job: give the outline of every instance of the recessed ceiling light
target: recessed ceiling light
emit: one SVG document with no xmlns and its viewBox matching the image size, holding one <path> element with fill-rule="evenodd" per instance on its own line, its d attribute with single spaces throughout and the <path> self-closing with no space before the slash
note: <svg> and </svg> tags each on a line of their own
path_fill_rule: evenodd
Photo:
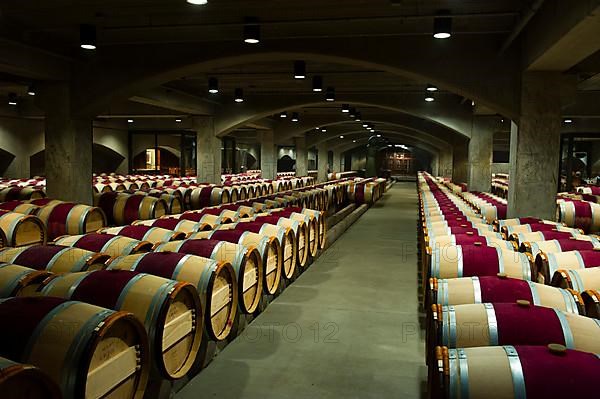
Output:
<svg viewBox="0 0 600 399">
<path fill-rule="evenodd" d="M 17 97 L 16 93 L 9 93 L 8 96 L 8 105 L 16 106 L 18 104 Z"/>
<path fill-rule="evenodd" d="M 351 141 L 354 143 L 356 143 L 356 140 Z"/>
<path fill-rule="evenodd" d="M 376 137 L 381 137 L 381 134 L 377 134 Z"/>
<path fill-rule="evenodd" d="M 366 122 L 365 122 L 361 125 L 365 128 L 368 128 L 369 126 L 370 125 Z"/>
<path fill-rule="evenodd" d="M 182 119 L 176 119 L 175 122 L 177 123 L 181 123 L 182 121 Z"/>
<path fill-rule="evenodd" d="M 434 92 L 438 90 L 439 89 L 435 86 L 430 84 L 428 84 L 426 89 L 427 91 Z"/>
<path fill-rule="evenodd" d="M 326 101 L 331 102 L 335 101 L 335 88 L 333 87 L 328 87 L 326 91 Z"/>
<path fill-rule="evenodd" d="M 186 0 L 187 2 L 188 3 L 194 5 L 206 5 L 208 2 L 208 0 Z"/>
<path fill-rule="evenodd" d="M 392 145 L 390 144 L 388 144 L 388 147 L 392 147 Z"/>
<path fill-rule="evenodd" d="M 350 111 L 350 109 L 349 104 L 343 104 L 342 106 L 342 110 L 340 110 L 344 113 L 349 113 Z"/>
<path fill-rule="evenodd" d="M 339 138 L 342 139 L 345 137 L 342 135 L 340 135 Z"/>
<path fill-rule="evenodd" d="M 37 91 L 34 84 L 32 84 L 28 86 L 28 89 L 27 94 L 31 96 L 35 96 Z"/>
<path fill-rule="evenodd" d="M 319 131 L 322 129 L 320 127 L 316 127 L 315 130 Z"/>
<path fill-rule="evenodd" d="M 427 102 L 433 102 L 435 99 L 432 97 L 426 97 L 425 100 Z"/>
<path fill-rule="evenodd" d="M 573 120 L 568 118 L 564 120 L 564 123 L 569 124 L 573 122 Z"/>
<path fill-rule="evenodd" d="M 327 132 L 327 128 L 321 128 L 322 133 L 323 132 Z"/>
<path fill-rule="evenodd" d="M 291 121 L 294 122 L 298 122 L 299 120 L 299 114 L 296 112 L 295 111 L 292 115 Z"/>
<path fill-rule="evenodd" d="M 134 123 L 134 120 L 132 119 L 128 119 L 127 122 L 130 123 Z"/>
<path fill-rule="evenodd" d="M 213 94 L 217 94 L 219 92 L 219 88 L 218 79 L 213 77 L 210 77 L 208 81 L 208 89 L 209 93 Z"/>
</svg>

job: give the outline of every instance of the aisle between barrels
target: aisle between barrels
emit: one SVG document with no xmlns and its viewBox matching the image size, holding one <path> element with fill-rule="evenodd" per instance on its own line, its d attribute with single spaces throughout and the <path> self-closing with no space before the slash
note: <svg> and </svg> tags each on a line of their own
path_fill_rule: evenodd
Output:
<svg viewBox="0 0 600 399">
<path fill-rule="evenodd" d="M 310 397 L 326 398 L 330 397 L 383 398 L 391 397 L 414 398 L 422 397 L 426 379 L 426 369 L 424 363 L 424 342 L 419 326 L 417 296 L 416 221 L 417 215 L 417 196 L 413 183 L 398 183 L 373 207 L 368 211 L 294 283 L 283 292 L 235 341 L 225 348 L 209 366 L 187 384 L 175 397 L 181 399 L 215 396 L 221 398 Z"/>
</svg>

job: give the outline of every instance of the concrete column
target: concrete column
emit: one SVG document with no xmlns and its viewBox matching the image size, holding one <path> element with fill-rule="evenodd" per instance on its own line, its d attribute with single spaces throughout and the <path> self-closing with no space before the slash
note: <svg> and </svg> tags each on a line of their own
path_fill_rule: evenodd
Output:
<svg viewBox="0 0 600 399">
<path fill-rule="evenodd" d="M 76 116 L 71 101 L 70 86 L 64 82 L 57 82 L 44 85 L 41 92 L 41 103 L 45 113 L 45 173 L 47 181 L 47 195 L 51 198 L 92 205 L 93 201 L 92 186 L 92 149 L 93 139 L 92 118 Z"/>
<path fill-rule="evenodd" d="M 366 160 L 365 171 L 366 177 L 373 177 L 377 176 L 378 170 L 376 163 L 377 149 L 373 146 L 368 146 L 366 153 Z"/>
<path fill-rule="evenodd" d="M 333 150 L 333 161 L 332 172 L 338 172 L 342 171 L 341 166 L 341 152 L 338 150 Z"/>
<path fill-rule="evenodd" d="M 438 154 L 434 154 L 431 161 L 431 172 L 433 176 L 438 176 L 439 174 L 439 165 L 440 155 Z"/>
<path fill-rule="evenodd" d="M 318 165 L 317 166 L 318 171 L 317 180 L 319 182 L 325 182 L 329 179 L 327 178 L 328 172 L 328 148 L 326 143 L 322 143 L 317 146 Z"/>
<path fill-rule="evenodd" d="M 275 179 L 277 171 L 277 162 L 276 149 L 274 141 L 274 134 L 273 130 L 266 130 L 259 134 L 261 145 L 261 158 L 260 163 L 261 165 L 262 177 L 266 179 Z"/>
<path fill-rule="evenodd" d="M 308 172 L 308 155 L 306 147 L 306 137 L 305 136 L 301 137 L 295 137 L 296 161 L 296 176 L 307 176 Z"/>
<path fill-rule="evenodd" d="M 510 165 L 510 176 L 508 202 L 508 218 L 531 216 L 550 219 L 554 219 L 556 206 L 555 199 L 557 187 L 560 141 L 561 115 L 561 93 L 569 91 L 564 86 L 562 78 L 558 73 L 546 72 L 528 72 L 523 75 L 521 87 L 520 119 L 518 125 L 511 122 Z"/>
<path fill-rule="evenodd" d="M 439 157 L 439 176 L 453 178 L 453 150 L 451 146 L 449 146 L 446 148 L 441 150 Z"/>
<path fill-rule="evenodd" d="M 221 184 L 222 160 L 222 142 L 220 138 L 216 136 L 213 117 L 194 117 L 192 120 L 192 127 L 196 132 L 196 149 L 197 171 L 197 181 L 203 183 Z"/>
<path fill-rule="evenodd" d="M 491 168 L 493 152 L 493 140 L 494 132 L 497 122 L 497 118 L 493 117 L 475 117 L 468 149 L 468 189 L 471 191 L 477 191 L 488 192 L 491 188 Z"/>
<path fill-rule="evenodd" d="M 468 142 L 461 143 L 455 143 L 453 150 L 453 159 L 452 164 L 453 168 L 452 175 L 452 181 L 456 183 L 466 183 L 468 180 Z"/>
</svg>

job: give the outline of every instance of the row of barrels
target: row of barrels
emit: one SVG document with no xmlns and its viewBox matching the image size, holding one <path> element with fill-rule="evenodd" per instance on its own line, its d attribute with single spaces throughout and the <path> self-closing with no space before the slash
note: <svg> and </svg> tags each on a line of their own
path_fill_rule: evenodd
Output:
<svg viewBox="0 0 600 399">
<path fill-rule="evenodd" d="M 426 174 L 420 174 L 418 181 L 420 204 L 419 234 L 424 307 L 427 314 L 426 329 L 426 358 L 429 370 L 429 391 L 432 397 L 489 397 L 489 386 L 509 397 L 536 396 L 542 392 L 552 396 L 558 391 L 539 387 L 547 382 L 540 376 L 560 372 L 563 367 L 576 367 L 568 373 L 571 379 L 561 387 L 565 393 L 591 389 L 583 377 L 589 370 L 600 371 L 600 362 L 595 354 L 600 352 L 600 321 L 585 315 L 598 317 L 592 304 L 586 306 L 584 288 L 595 287 L 600 281 L 600 271 L 596 268 L 575 271 L 591 273 L 583 276 L 583 285 L 576 285 L 574 276 L 565 277 L 560 270 L 553 275 L 550 286 L 536 282 L 539 275 L 531 252 L 517 252 L 527 246 L 517 244 L 513 239 L 521 234 L 554 233 L 569 234 L 569 241 L 591 242 L 574 238 L 582 232 L 553 223 L 531 219 L 500 221 L 494 226 L 489 225 L 467 204 L 445 187 L 438 185 Z M 550 229 L 546 226 L 559 227 L 561 231 Z M 532 373 L 533 368 L 544 373 Z"/>
<path fill-rule="evenodd" d="M 509 180 L 508 175 L 504 174 L 493 174 L 491 181 L 491 193 L 501 198 L 506 199 L 508 198 Z"/>
<path fill-rule="evenodd" d="M 31 363 L 43 370 L 59 385 L 65 397 L 142 397 L 149 370 L 155 369 L 164 377 L 174 379 L 185 375 L 195 363 L 203 328 L 213 340 L 222 340 L 229 336 L 237 312 L 250 313 L 256 312 L 261 294 L 270 292 L 272 279 L 277 279 L 269 269 L 283 260 L 280 242 L 290 240 L 292 250 L 297 242 L 293 229 L 317 225 L 316 219 L 322 217 L 322 213 L 296 209 L 303 213 L 281 210 L 265 215 L 255 214 L 252 222 L 238 220 L 235 225 L 210 232 L 203 240 L 196 237 L 147 245 L 140 241 L 123 236 L 95 233 L 77 237 L 68 236 L 56 241 L 56 245 L 6 249 L 0 252 L 0 261 L 9 262 L 0 266 L 0 294 L 10 299 L 0 300 L 0 320 L 13 320 L 4 333 L 5 342 L 17 341 L 20 345 L 0 345 L 0 355 L 21 363 Z M 73 323 L 69 331 L 60 331 L 63 321 Z M 24 349 L 32 346 L 42 348 L 34 353 Z M 120 256 L 111 257 L 100 250 Z M 148 226 L 124 226 L 123 229 Z M 261 219 L 280 224 L 262 223 Z M 316 240 L 317 248 L 322 245 Z"/>
</svg>

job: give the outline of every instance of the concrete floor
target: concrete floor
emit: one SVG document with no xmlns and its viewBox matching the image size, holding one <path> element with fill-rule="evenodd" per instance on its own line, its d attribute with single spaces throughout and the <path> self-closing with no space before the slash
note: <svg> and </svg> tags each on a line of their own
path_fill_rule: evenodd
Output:
<svg viewBox="0 0 600 399">
<path fill-rule="evenodd" d="M 417 197 L 414 183 L 397 183 L 388 192 L 385 197 L 369 210 L 295 282 L 289 287 L 232 343 L 204 370 L 176 395 L 177 399 L 195 399 L 200 397 L 239 398 L 418 398 L 423 396 L 426 377 L 423 334 L 420 329 L 417 296 L 416 230 Z"/>
</svg>

